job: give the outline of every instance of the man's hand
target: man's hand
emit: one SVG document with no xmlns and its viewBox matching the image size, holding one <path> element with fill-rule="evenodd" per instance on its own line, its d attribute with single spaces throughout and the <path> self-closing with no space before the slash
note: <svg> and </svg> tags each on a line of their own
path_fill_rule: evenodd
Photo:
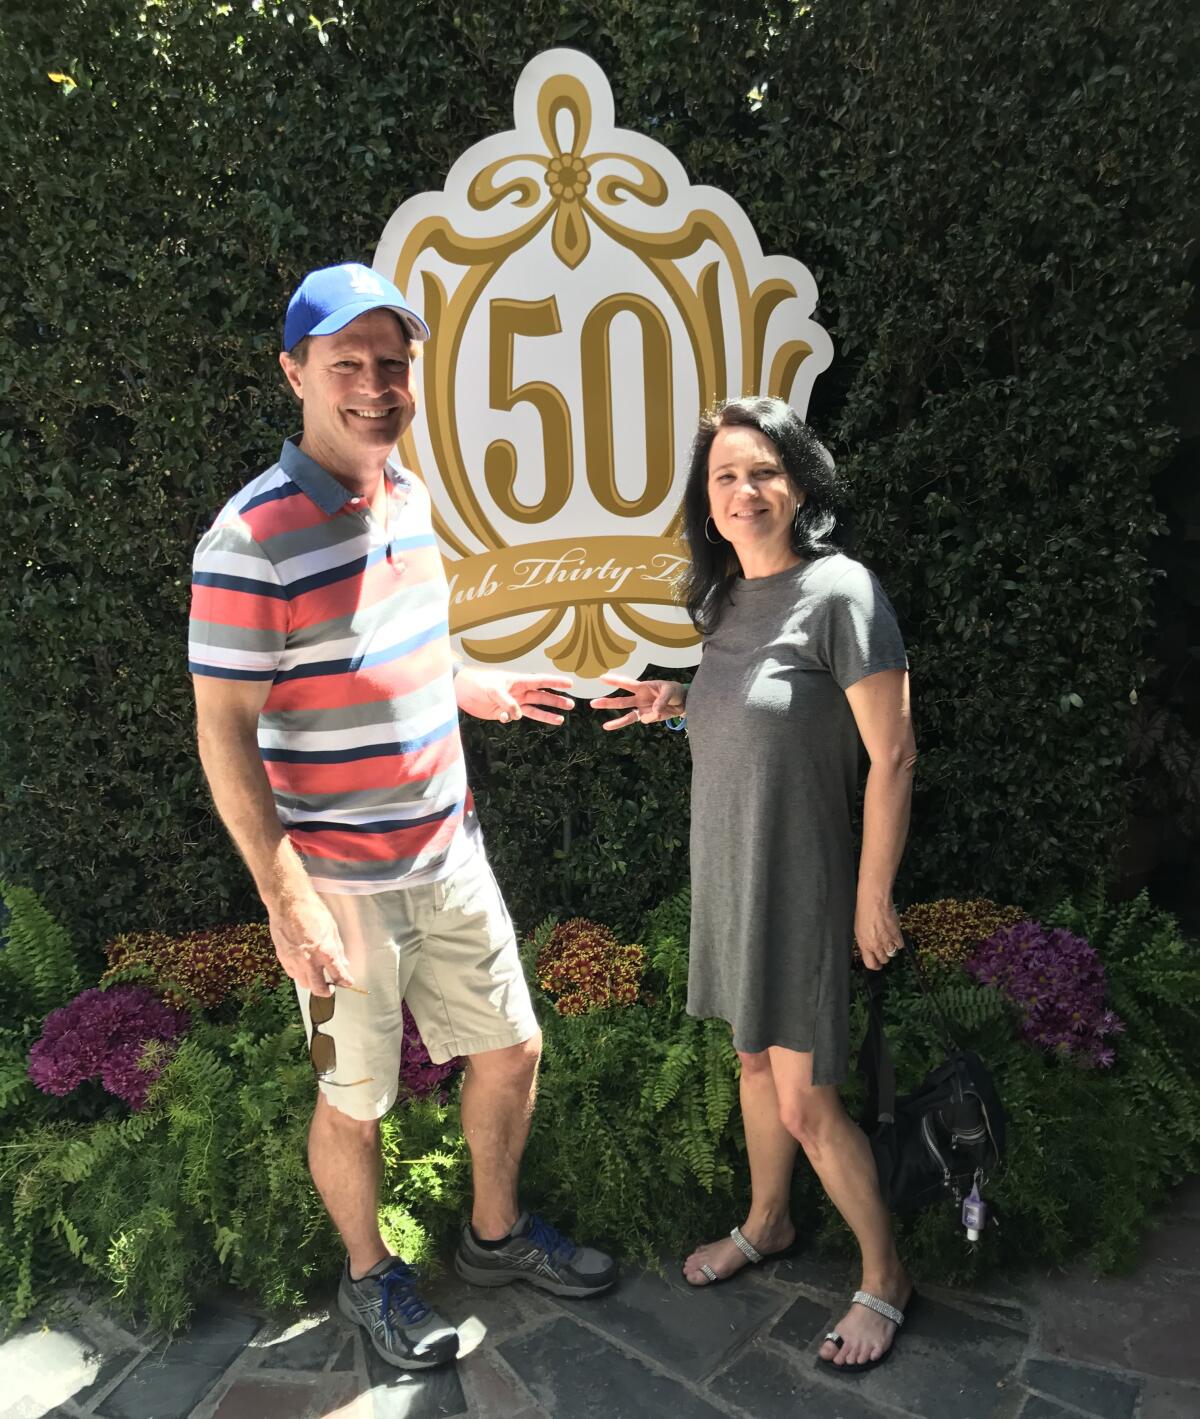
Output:
<svg viewBox="0 0 1200 1419">
<path fill-rule="evenodd" d="M 289 898 L 284 904 L 268 905 L 270 929 L 278 959 L 285 973 L 299 985 L 320 996 L 331 995 L 331 985 L 354 987 L 342 941 L 334 918 L 315 891 Z"/>
<path fill-rule="evenodd" d="M 657 680 L 640 681 L 616 674 L 608 674 L 599 678 L 603 681 L 629 693 L 602 697 L 590 700 L 591 708 L 625 710 L 620 716 L 606 721 L 602 727 L 607 731 L 615 730 L 637 722 L 654 723 L 681 715 L 685 709 L 683 687 L 677 682 Z"/>
<path fill-rule="evenodd" d="M 508 672 L 485 670 L 465 666 L 458 671 L 454 681 L 455 697 L 460 708 L 474 717 L 506 723 L 526 717 L 552 726 L 564 723 L 564 714 L 555 711 L 571 711 L 575 701 L 560 691 L 569 691 L 573 686 L 572 678 L 561 675 L 521 675 Z"/>
<path fill-rule="evenodd" d="M 894 906 L 890 900 L 865 902 L 859 899 L 855 916 L 855 936 L 864 964 L 868 969 L 877 970 L 886 965 L 904 945 L 903 935 Z"/>
</svg>

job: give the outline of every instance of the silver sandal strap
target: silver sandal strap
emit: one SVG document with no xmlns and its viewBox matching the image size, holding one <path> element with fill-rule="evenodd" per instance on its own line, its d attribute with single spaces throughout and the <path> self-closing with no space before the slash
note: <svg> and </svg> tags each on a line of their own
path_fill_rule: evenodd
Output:
<svg viewBox="0 0 1200 1419">
<path fill-rule="evenodd" d="M 895 1307 L 870 1293 L 861 1290 L 855 1292 L 852 1298 L 852 1304 L 856 1303 L 874 1311 L 883 1316 L 898 1327 L 903 1325 L 905 1318 L 904 1313 Z"/>
<path fill-rule="evenodd" d="M 730 1233 L 730 1237 L 741 1252 L 753 1263 L 762 1263 L 763 1257 L 744 1236 L 738 1227 L 734 1226 Z"/>
</svg>

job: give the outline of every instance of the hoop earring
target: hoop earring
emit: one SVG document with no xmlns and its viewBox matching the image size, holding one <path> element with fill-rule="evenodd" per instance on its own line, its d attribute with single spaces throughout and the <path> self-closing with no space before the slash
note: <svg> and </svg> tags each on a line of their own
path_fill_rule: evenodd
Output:
<svg viewBox="0 0 1200 1419">
<path fill-rule="evenodd" d="M 709 524 L 713 522 L 711 515 L 706 518 L 704 529 L 706 540 L 715 545 L 719 545 L 724 539 L 719 535 L 713 538 L 709 533 Z"/>
</svg>

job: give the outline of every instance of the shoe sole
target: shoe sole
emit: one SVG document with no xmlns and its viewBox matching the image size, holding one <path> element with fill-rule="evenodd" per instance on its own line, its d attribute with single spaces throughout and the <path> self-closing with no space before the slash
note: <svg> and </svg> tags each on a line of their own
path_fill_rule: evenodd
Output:
<svg viewBox="0 0 1200 1419">
<path fill-rule="evenodd" d="M 339 1291 L 338 1300 L 338 1310 L 343 1317 L 357 1328 L 363 1329 L 376 1351 L 383 1360 L 394 1367 L 404 1369 L 416 1369 L 433 1368 L 450 1363 L 458 1358 L 458 1341 L 456 1336 L 452 1353 L 439 1354 L 435 1351 L 431 1352 L 429 1359 L 423 1356 L 411 1357 L 402 1357 L 393 1352 L 387 1350 L 380 1345 L 372 1329 L 364 1323 L 349 1305 L 345 1303 Z"/>
<path fill-rule="evenodd" d="M 557 1296 L 568 1298 L 584 1298 L 599 1294 L 611 1288 L 615 1279 L 593 1286 L 571 1284 L 552 1281 L 536 1274 L 523 1271 L 502 1273 L 494 1269 L 474 1267 L 457 1253 L 454 1262 L 456 1274 L 471 1285 L 494 1288 L 520 1281 Z"/>
</svg>

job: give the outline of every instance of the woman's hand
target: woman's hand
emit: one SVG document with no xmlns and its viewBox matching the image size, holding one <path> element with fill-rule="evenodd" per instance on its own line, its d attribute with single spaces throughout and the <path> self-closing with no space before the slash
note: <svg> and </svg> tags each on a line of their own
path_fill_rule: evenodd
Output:
<svg viewBox="0 0 1200 1419">
<path fill-rule="evenodd" d="M 868 969 L 877 970 L 886 965 L 904 945 L 903 935 L 894 905 L 890 900 L 866 902 L 860 900 L 857 905 L 854 928 L 856 941 L 864 963 Z"/>
<path fill-rule="evenodd" d="M 677 682 L 657 680 L 640 681 L 616 674 L 610 674 L 599 677 L 605 682 L 629 693 L 600 697 L 590 701 L 591 708 L 625 710 L 619 717 L 604 722 L 603 728 L 607 731 L 619 729 L 634 723 L 654 723 L 684 714 L 685 689 Z"/>
</svg>

